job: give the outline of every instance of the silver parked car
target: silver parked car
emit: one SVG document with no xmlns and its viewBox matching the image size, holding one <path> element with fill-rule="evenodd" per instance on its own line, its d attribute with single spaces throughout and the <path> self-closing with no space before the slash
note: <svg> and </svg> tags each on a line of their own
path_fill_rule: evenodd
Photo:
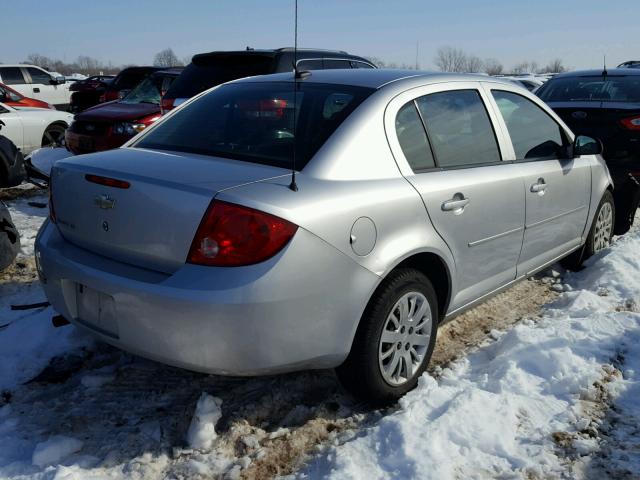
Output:
<svg viewBox="0 0 640 480">
<path fill-rule="evenodd" d="M 185 368 L 225 375 L 253 375 L 335 366 L 343 385 L 359 396 L 377 402 L 393 400 L 415 386 L 433 351 L 438 325 L 476 303 L 564 257 L 575 265 L 609 243 L 614 213 L 610 179 L 596 140 L 574 136 L 559 118 L 538 99 L 513 83 L 489 77 L 380 70 L 316 71 L 295 82 L 291 73 L 237 80 L 199 95 L 117 150 L 61 160 L 53 167 L 51 217 L 37 237 L 37 258 L 43 286 L 54 308 L 70 321 L 110 343 L 140 355 Z M 297 173 L 293 189 L 290 170 L 294 153 Z"/>
</svg>

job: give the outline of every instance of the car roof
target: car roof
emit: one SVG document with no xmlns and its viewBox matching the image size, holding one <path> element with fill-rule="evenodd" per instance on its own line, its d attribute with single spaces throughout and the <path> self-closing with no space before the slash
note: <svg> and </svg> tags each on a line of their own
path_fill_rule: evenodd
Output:
<svg viewBox="0 0 640 480">
<path fill-rule="evenodd" d="M 511 82 L 482 74 L 465 74 L 409 70 L 391 69 L 335 69 L 331 70 L 314 70 L 304 79 L 299 81 L 306 83 L 317 83 L 346 85 L 363 87 L 375 89 L 379 89 L 390 83 L 413 83 L 417 82 L 421 84 L 439 83 L 451 81 L 490 81 L 509 85 L 513 85 Z M 245 78 L 233 81 L 233 83 L 268 82 L 290 82 L 294 80 L 293 72 L 286 72 Z"/>
<path fill-rule="evenodd" d="M 581 77 L 603 76 L 603 69 L 592 69 L 590 70 L 584 70 L 568 72 L 555 75 L 552 79 L 560 78 Z M 640 75 L 640 69 L 626 68 L 612 68 L 606 70 L 608 76 L 629 76 Z"/>
</svg>

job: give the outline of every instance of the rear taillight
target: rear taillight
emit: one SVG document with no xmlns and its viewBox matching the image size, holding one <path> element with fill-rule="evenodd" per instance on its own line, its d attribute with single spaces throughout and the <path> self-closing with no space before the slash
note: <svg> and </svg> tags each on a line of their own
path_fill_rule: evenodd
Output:
<svg viewBox="0 0 640 480">
<path fill-rule="evenodd" d="M 168 98 L 162 98 L 161 103 L 161 114 L 165 114 L 166 113 L 174 108 L 174 99 Z"/>
<path fill-rule="evenodd" d="M 267 260 L 279 252 L 291 239 L 297 230 L 297 225 L 275 216 L 250 208 L 234 204 L 214 200 L 209 207 L 196 233 L 186 262 L 200 265 L 230 267 L 255 264 Z"/>
<path fill-rule="evenodd" d="M 620 120 L 620 123 L 626 128 L 630 130 L 639 130 L 640 132 L 640 116 L 635 116 L 633 117 L 632 117 Z"/>
</svg>

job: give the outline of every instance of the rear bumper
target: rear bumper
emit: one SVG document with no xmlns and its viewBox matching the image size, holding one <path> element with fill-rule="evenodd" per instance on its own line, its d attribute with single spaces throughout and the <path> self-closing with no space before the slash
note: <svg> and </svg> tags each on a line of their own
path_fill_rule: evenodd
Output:
<svg viewBox="0 0 640 480">
<path fill-rule="evenodd" d="M 290 244 L 276 257 L 258 265 L 226 269 L 188 265 L 171 275 L 156 273 L 113 261 L 78 248 L 63 239 L 54 225 L 47 221 L 36 239 L 36 251 L 43 287 L 54 308 L 74 324 L 90 331 L 105 341 L 130 352 L 165 363 L 193 370 L 226 375 L 257 375 L 311 368 L 329 368 L 339 365 L 348 354 L 358 321 L 379 278 L 305 230 L 299 229 Z M 115 319 L 108 329 L 79 317 L 77 284 L 85 286 L 113 300 Z"/>
</svg>

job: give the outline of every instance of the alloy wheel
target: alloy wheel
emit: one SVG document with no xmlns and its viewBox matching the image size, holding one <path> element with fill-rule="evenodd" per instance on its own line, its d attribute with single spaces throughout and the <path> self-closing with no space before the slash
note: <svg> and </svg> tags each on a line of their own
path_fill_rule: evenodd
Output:
<svg viewBox="0 0 640 480">
<path fill-rule="evenodd" d="M 608 201 L 602 204 L 596 220 L 593 245 L 594 245 L 594 252 L 599 251 L 609 246 L 612 232 L 613 222 L 613 214 L 611 205 Z"/>
<path fill-rule="evenodd" d="M 381 373 L 385 381 L 392 386 L 399 386 L 413 378 L 423 361 L 429 346 L 432 328 L 431 308 L 426 298 L 422 293 L 413 291 L 405 294 L 395 303 L 386 320 L 380 338 L 378 350 L 378 362 Z"/>
</svg>

